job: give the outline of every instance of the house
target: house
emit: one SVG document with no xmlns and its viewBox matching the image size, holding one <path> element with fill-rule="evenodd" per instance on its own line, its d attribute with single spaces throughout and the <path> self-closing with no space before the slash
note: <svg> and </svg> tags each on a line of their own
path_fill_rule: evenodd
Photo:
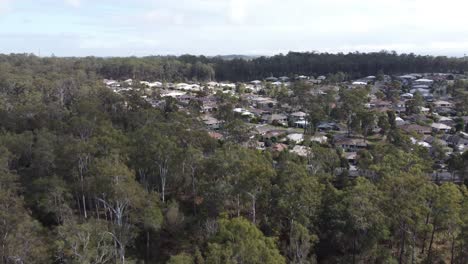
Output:
<svg viewBox="0 0 468 264">
<path fill-rule="evenodd" d="M 255 149 L 259 150 L 263 150 L 262 151 L 266 149 L 266 147 L 265 142 L 257 141 L 255 144 Z"/>
<path fill-rule="evenodd" d="M 204 113 L 210 113 L 217 110 L 218 104 L 217 106 L 217 102 L 205 100 L 202 100 L 201 112 Z"/>
<path fill-rule="evenodd" d="M 404 101 L 396 101 L 398 102 L 394 103 L 393 108 L 394 111 L 399 114 L 401 113 L 405 113 L 406 111 L 406 102 Z"/>
<path fill-rule="evenodd" d="M 299 144 L 303 142 L 304 140 L 304 135 L 302 134 L 296 133 L 292 133 L 294 134 L 289 134 L 287 137 L 289 141 L 296 143 L 294 144 Z"/>
<path fill-rule="evenodd" d="M 271 151 L 278 152 L 282 152 L 288 149 L 288 146 L 285 144 L 279 143 L 277 143 L 273 145 L 271 149 L 273 150 Z"/>
<path fill-rule="evenodd" d="M 250 100 L 255 107 L 258 108 L 262 109 L 269 108 L 273 108 L 276 104 L 277 106 L 277 101 L 273 99 L 268 97 L 264 97 L 256 96 L 257 97 L 252 97 Z"/>
<path fill-rule="evenodd" d="M 322 144 L 324 144 L 328 142 L 328 138 L 325 136 L 312 136 L 310 139 L 311 142 L 316 142 Z"/>
<path fill-rule="evenodd" d="M 220 127 L 222 123 L 223 122 L 213 117 L 209 116 L 204 116 L 202 117 L 201 118 L 202 122 L 210 129 L 214 130 L 218 130 Z"/>
<path fill-rule="evenodd" d="M 286 135 L 286 131 L 282 130 L 270 130 L 264 134 L 263 137 L 264 139 L 269 140 L 277 139 Z"/>
<path fill-rule="evenodd" d="M 431 126 L 434 131 L 438 132 L 442 132 L 446 133 L 451 131 L 452 129 L 452 127 L 446 125 L 441 123 L 433 123 Z"/>
<path fill-rule="evenodd" d="M 425 89 L 417 88 L 419 89 L 412 89 L 411 88 L 410 93 L 414 95 L 417 91 L 418 92 L 423 96 L 428 96 L 430 95 L 430 91 Z"/>
<path fill-rule="evenodd" d="M 270 115 L 266 115 L 262 116 L 262 121 L 270 124 L 274 124 L 274 123 L 283 125 L 287 125 L 287 116 L 282 114 L 272 114 Z"/>
<path fill-rule="evenodd" d="M 321 132 L 335 131 L 339 131 L 340 129 L 336 123 L 334 122 L 320 122 L 317 126 L 317 130 Z"/>
<path fill-rule="evenodd" d="M 306 120 L 301 120 L 294 122 L 295 127 L 300 128 L 304 128 L 308 127 L 308 121 Z"/>
<path fill-rule="evenodd" d="M 219 84 L 221 88 L 231 90 L 236 88 L 236 84 L 234 83 L 221 83 Z"/>
<path fill-rule="evenodd" d="M 443 116 L 440 116 L 438 119 L 438 123 L 440 123 L 444 124 L 448 126 L 453 126 L 455 125 L 455 121 L 451 118 Z"/>
<path fill-rule="evenodd" d="M 376 99 L 378 100 L 372 100 L 370 103 L 370 107 L 373 108 L 390 108 L 392 105 L 392 103 L 388 101 L 380 100 Z"/>
<path fill-rule="evenodd" d="M 449 146 L 460 149 L 460 148 L 464 149 L 468 148 L 468 135 L 464 137 L 464 136 L 462 135 L 466 133 L 459 133 L 461 134 L 453 135 L 447 135 L 446 138 L 445 138 Z"/>
<path fill-rule="evenodd" d="M 428 85 L 422 84 L 424 85 L 413 85 L 412 88 L 414 89 L 429 90 L 431 89 L 429 85 Z"/>
<path fill-rule="evenodd" d="M 185 92 L 174 91 L 168 92 L 170 91 L 163 91 L 165 92 L 161 92 L 161 97 L 170 97 L 177 98 L 186 94 Z"/>
<path fill-rule="evenodd" d="M 308 76 L 300 75 L 301 76 L 297 76 L 296 79 L 297 80 L 306 80 L 310 78 Z"/>
<path fill-rule="evenodd" d="M 355 81 L 351 84 L 354 86 L 366 86 L 367 84 L 367 82 L 359 81 Z"/>
<path fill-rule="evenodd" d="M 247 110 L 242 108 L 236 108 L 232 110 L 237 114 L 238 114 L 243 117 L 251 118 L 255 116 L 254 114 Z"/>
<path fill-rule="evenodd" d="M 415 84 L 426 85 L 432 85 L 434 81 L 429 79 L 426 79 L 422 78 L 424 79 L 419 79 L 414 81 Z"/>
<path fill-rule="evenodd" d="M 395 122 L 397 126 L 401 126 L 407 123 L 401 118 L 402 117 L 396 116 L 395 121 Z"/>
<path fill-rule="evenodd" d="M 207 86 L 213 88 L 220 86 L 219 85 L 219 83 L 212 81 L 211 81 L 207 83 Z"/>
<path fill-rule="evenodd" d="M 335 141 L 335 145 L 340 147 L 346 151 L 347 152 L 356 152 L 363 149 L 367 148 L 368 146 L 367 142 L 363 139 L 356 138 L 352 138 L 344 137 L 345 138 L 340 138 Z"/>
<path fill-rule="evenodd" d="M 453 104 L 449 102 L 440 100 L 433 102 L 433 105 L 437 108 L 445 107 L 449 108 L 453 107 Z"/>
<path fill-rule="evenodd" d="M 308 147 L 304 146 L 296 145 L 290 152 L 302 157 L 306 157 L 310 155 L 311 153 L 311 149 Z"/>
<path fill-rule="evenodd" d="M 415 80 L 418 78 L 412 75 L 404 75 L 397 77 L 403 80 Z"/>
<path fill-rule="evenodd" d="M 190 102 L 192 100 L 197 99 L 193 96 L 187 95 L 182 95 L 178 97 L 177 100 L 182 104 L 188 105 Z"/>
<path fill-rule="evenodd" d="M 346 152 L 342 154 L 344 155 L 343 156 L 349 163 L 349 164 L 353 165 L 357 165 L 357 156 L 358 158 L 357 152 Z"/>
<path fill-rule="evenodd" d="M 416 133 L 424 135 L 429 135 L 432 133 L 432 129 L 430 127 L 418 125 L 416 124 L 408 124 L 400 127 L 402 130 L 408 133 Z"/>
<path fill-rule="evenodd" d="M 144 85 L 150 88 L 158 87 L 162 87 L 164 85 L 160 82 L 152 82 L 144 81 L 140 81 L 140 84 Z"/>
<path fill-rule="evenodd" d="M 401 95 L 401 98 L 404 99 L 413 99 L 413 96 L 415 96 L 411 93 L 405 93 Z"/>
<path fill-rule="evenodd" d="M 303 112 L 299 111 L 300 112 L 295 112 L 290 114 L 290 120 L 294 122 L 302 120 L 306 120 L 305 119 L 307 116 L 307 114 Z"/>
</svg>

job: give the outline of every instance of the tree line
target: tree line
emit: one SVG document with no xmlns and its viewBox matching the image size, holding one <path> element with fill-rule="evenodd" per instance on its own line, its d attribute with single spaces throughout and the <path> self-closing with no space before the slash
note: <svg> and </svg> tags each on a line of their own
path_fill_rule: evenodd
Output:
<svg viewBox="0 0 468 264">
<path fill-rule="evenodd" d="M 23 54 L 0 55 L 0 62 L 17 66 L 21 65 L 26 68 L 33 68 L 39 64 L 43 68 L 39 72 L 51 67 L 60 67 L 66 70 L 79 70 L 96 73 L 106 78 L 122 80 L 131 78 L 141 80 L 173 82 L 178 81 L 198 81 L 203 82 L 212 80 L 237 82 L 244 81 L 250 81 L 274 76 L 278 77 L 282 76 L 293 77 L 300 75 L 314 76 L 334 74 L 338 72 L 344 72 L 348 78 L 358 78 L 369 75 L 386 74 L 401 74 L 415 72 L 425 72 L 462 73 L 468 69 L 468 61 L 464 58 L 456 58 L 441 56 L 425 56 L 412 54 L 398 54 L 394 52 L 381 51 L 370 53 L 323 53 L 307 52 L 303 53 L 291 52 L 270 57 L 260 57 L 251 59 L 243 58 L 226 59 L 222 57 L 213 57 L 186 55 L 178 56 L 159 56 L 115 58 L 98 58 L 94 57 L 78 58 L 60 58 L 54 57 L 40 58 L 33 55 Z"/>
</svg>

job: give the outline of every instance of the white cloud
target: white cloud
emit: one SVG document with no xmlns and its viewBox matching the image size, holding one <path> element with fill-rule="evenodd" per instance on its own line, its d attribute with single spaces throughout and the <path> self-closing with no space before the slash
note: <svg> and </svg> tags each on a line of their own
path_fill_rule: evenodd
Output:
<svg viewBox="0 0 468 264">
<path fill-rule="evenodd" d="M 65 0 L 66 3 L 71 6 L 77 8 L 81 6 L 81 0 Z"/>
<path fill-rule="evenodd" d="M 229 10 L 229 18 L 231 22 L 240 24 L 244 23 L 249 11 L 247 8 L 247 0 L 232 0 L 230 1 Z"/>
<path fill-rule="evenodd" d="M 154 10 L 146 12 L 143 17 L 145 21 L 156 25 L 180 25 L 184 24 L 185 17 L 183 13 L 177 12 L 172 11 L 168 9 L 160 9 L 158 10 Z"/>
<path fill-rule="evenodd" d="M 82 0 L 46 0 L 40 1 L 0 0 L 0 13 L 15 7 L 7 2 L 34 6 L 28 14 L 26 8 L 18 9 L 6 23 L 11 24 L 2 24 L 6 31 L 19 32 L 26 36 L 32 33 L 71 33 L 83 39 L 77 52 L 107 52 L 104 47 L 112 49 L 113 54 L 127 55 L 137 47 L 140 54 L 169 53 L 177 54 L 190 53 L 214 55 L 220 53 L 234 53 L 269 54 L 292 51 L 326 51 L 330 52 L 394 50 L 404 52 L 457 55 L 468 53 L 468 30 L 465 13 L 468 8 L 468 1 L 464 0 L 302 0 L 101 0 L 92 1 Z M 74 12 L 69 8 L 62 8 L 64 4 L 74 7 L 90 7 L 84 12 Z M 32 25 L 24 25 L 14 21 L 21 21 L 26 17 L 39 23 Z M 60 24 L 50 22 L 60 17 Z M 2 45 L 0 52 L 9 50 Z M 89 34 L 96 34 L 91 38 L 82 35 Z M 139 44 L 127 40 L 136 39 Z M 46 1 L 51 5 L 38 4 Z M 51 46 L 55 45 L 51 39 Z"/>
<path fill-rule="evenodd" d="M 0 15 L 5 13 L 9 11 L 10 10 L 10 6 L 11 0 L 0 0 Z"/>
</svg>

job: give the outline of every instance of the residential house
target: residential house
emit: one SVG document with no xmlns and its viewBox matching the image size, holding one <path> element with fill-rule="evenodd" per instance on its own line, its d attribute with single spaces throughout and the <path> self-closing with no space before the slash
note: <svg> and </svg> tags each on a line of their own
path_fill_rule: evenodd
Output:
<svg viewBox="0 0 468 264">
<path fill-rule="evenodd" d="M 328 138 L 325 136 L 312 136 L 311 138 L 310 136 L 310 141 L 312 142 L 316 142 L 322 144 L 324 144 L 328 142 Z"/>
<path fill-rule="evenodd" d="M 271 151 L 278 152 L 282 152 L 288 149 L 288 146 L 285 144 L 281 143 L 277 143 L 273 145 L 271 149 L 273 150 Z"/>
<path fill-rule="evenodd" d="M 214 130 L 218 130 L 220 127 L 222 123 L 223 122 L 211 116 L 206 115 L 206 116 L 201 117 L 201 119 L 206 126 L 210 129 Z"/>
<path fill-rule="evenodd" d="M 445 135 L 443 138 L 445 139 L 449 146 L 459 149 L 468 149 L 468 135 L 465 133 L 459 133 L 461 134 L 453 135 Z"/>
<path fill-rule="evenodd" d="M 304 135 L 299 133 L 292 133 L 294 134 L 289 134 L 287 137 L 287 138 L 290 142 L 294 142 L 295 144 L 299 144 L 303 142 L 304 140 Z"/>
<path fill-rule="evenodd" d="M 442 132 L 446 133 L 451 131 L 452 129 L 452 127 L 446 125 L 441 123 L 434 123 L 432 124 L 431 125 L 432 129 L 437 132 Z"/>
<path fill-rule="evenodd" d="M 434 102 L 433 101 L 433 105 L 436 107 L 434 108 L 449 108 L 453 107 L 453 104 L 451 102 L 439 100 Z"/>
<path fill-rule="evenodd" d="M 303 112 L 299 111 L 300 112 L 295 112 L 290 114 L 290 121 L 295 122 L 303 120 L 307 117 L 307 114 Z"/>
<path fill-rule="evenodd" d="M 310 155 L 311 153 L 311 149 L 309 147 L 298 145 L 297 145 L 293 147 L 293 148 L 290 152 L 302 157 L 306 157 Z"/>
<path fill-rule="evenodd" d="M 399 127 L 404 131 L 408 133 L 415 133 L 425 135 L 429 135 L 432 133 L 432 129 L 430 127 L 418 125 L 416 124 L 407 124 Z"/>
<path fill-rule="evenodd" d="M 345 138 L 340 138 L 335 140 L 335 145 L 340 147 L 346 151 L 347 152 L 356 152 L 360 150 L 364 149 L 368 147 L 368 143 L 363 139 L 357 138 L 353 138 L 343 137 Z"/>
<path fill-rule="evenodd" d="M 343 156 L 349 163 L 349 164 L 353 165 L 357 165 L 357 156 L 358 158 L 357 152 L 345 152 L 344 151 Z"/>
<path fill-rule="evenodd" d="M 287 125 L 287 116 L 282 114 L 272 114 L 270 115 L 266 115 L 262 116 L 262 122 L 272 124 L 276 124 Z"/>
<path fill-rule="evenodd" d="M 274 77 L 269 77 L 264 79 L 266 80 L 264 81 L 271 82 L 277 82 L 278 80 L 278 78 Z"/>
<path fill-rule="evenodd" d="M 334 122 L 320 122 L 317 126 L 317 130 L 321 132 L 338 131 L 340 130 L 339 126 Z"/>
</svg>

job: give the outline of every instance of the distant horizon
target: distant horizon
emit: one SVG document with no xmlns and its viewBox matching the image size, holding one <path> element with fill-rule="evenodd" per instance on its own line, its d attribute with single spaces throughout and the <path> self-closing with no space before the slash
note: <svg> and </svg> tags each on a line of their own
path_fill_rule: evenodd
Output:
<svg viewBox="0 0 468 264">
<path fill-rule="evenodd" d="M 289 53 L 305 53 L 328 54 L 349 54 L 356 53 L 367 54 L 385 52 L 390 52 L 388 53 L 396 52 L 397 55 L 408 54 L 413 54 L 416 56 L 423 56 L 440 57 L 455 58 L 460 59 L 467 58 L 467 53 L 460 56 L 455 56 L 439 54 L 428 54 L 412 52 L 401 52 L 385 50 L 375 51 L 354 51 L 340 52 L 342 51 L 334 52 L 318 51 L 314 50 L 308 51 L 299 51 L 289 50 L 291 51 L 277 53 L 273 54 L 238 54 L 230 53 L 213 55 L 199 54 L 188 53 L 172 54 L 162 54 L 134 55 L 127 55 L 105 56 L 96 55 L 70 56 L 60 56 L 53 53 L 49 55 L 38 54 L 34 52 L 18 52 L 10 53 L 0 52 L 0 55 L 23 55 L 21 54 L 33 55 L 42 58 L 49 58 L 53 57 L 62 58 L 84 58 L 88 57 L 103 58 L 129 58 L 133 57 L 137 58 L 154 57 L 170 57 L 193 56 L 199 57 L 203 56 L 208 58 L 225 57 L 234 57 L 232 58 L 244 57 L 252 59 L 263 57 L 272 57 L 280 55 L 286 55 Z"/>
</svg>

